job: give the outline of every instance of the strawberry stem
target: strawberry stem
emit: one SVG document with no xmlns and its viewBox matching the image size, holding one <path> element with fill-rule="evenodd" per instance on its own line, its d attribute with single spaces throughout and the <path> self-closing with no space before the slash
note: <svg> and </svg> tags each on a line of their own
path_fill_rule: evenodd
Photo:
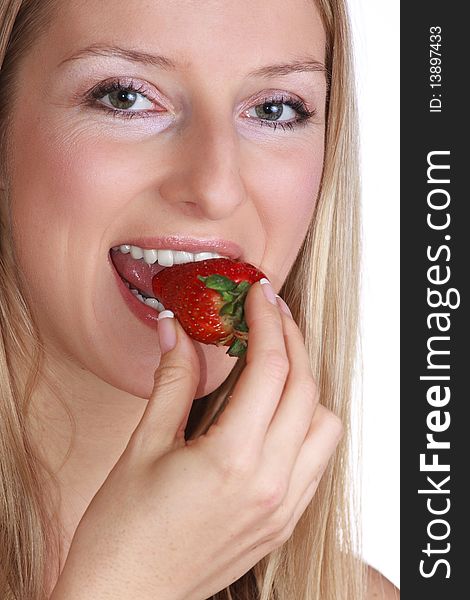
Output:
<svg viewBox="0 0 470 600">
<path fill-rule="evenodd" d="M 237 324 L 237 331 L 244 332 L 248 333 L 248 327 L 244 319 Z"/>
<path fill-rule="evenodd" d="M 223 304 L 219 311 L 219 315 L 231 317 L 231 323 L 234 331 L 233 335 L 235 339 L 230 346 L 227 355 L 239 357 L 243 356 L 247 349 L 248 331 L 248 327 L 244 318 L 244 304 L 246 296 L 251 285 L 248 281 L 242 281 L 237 283 L 222 275 L 218 274 L 213 274 L 205 277 L 198 275 L 198 279 L 204 283 L 206 287 L 213 289 L 219 292 L 223 300 Z M 227 339 L 220 342 L 224 344 Z"/>
</svg>

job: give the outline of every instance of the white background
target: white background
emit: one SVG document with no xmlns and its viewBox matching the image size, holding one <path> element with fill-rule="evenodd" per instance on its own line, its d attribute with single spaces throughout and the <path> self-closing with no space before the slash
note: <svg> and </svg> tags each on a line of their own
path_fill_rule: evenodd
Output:
<svg viewBox="0 0 470 600">
<path fill-rule="evenodd" d="M 359 102 L 363 193 L 363 222 L 362 351 L 363 363 L 362 408 L 363 420 L 362 473 L 363 555 L 365 560 L 399 587 L 399 289 L 399 42 L 399 2 L 378 0 L 348 0 L 352 24 L 355 47 L 357 89 Z M 358 380 L 356 388 L 356 397 L 360 399 L 361 387 Z"/>
</svg>

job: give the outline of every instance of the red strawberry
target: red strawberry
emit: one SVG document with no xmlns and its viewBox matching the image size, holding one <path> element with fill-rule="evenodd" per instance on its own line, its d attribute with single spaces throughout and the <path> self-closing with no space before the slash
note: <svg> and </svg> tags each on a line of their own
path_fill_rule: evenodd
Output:
<svg viewBox="0 0 470 600">
<path fill-rule="evenodd" d="M 202 343 L 229 346 L 228 355 L 242 357 L 247 348 L 248 328 L 244 318 L 244 301 L 251 285 L 266 276 L 253 265 L 223 258 L 215 258 L 166 268 L 153 277 L 152 285 L 155 296 L 167 309 L 172 310 L 184 329 L 191 338 Z"/>
</svg>

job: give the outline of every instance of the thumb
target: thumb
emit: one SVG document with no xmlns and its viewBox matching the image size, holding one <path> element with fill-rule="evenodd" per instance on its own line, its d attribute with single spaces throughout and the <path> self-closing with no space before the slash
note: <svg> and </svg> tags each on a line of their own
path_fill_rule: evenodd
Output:
<svg viewBox="0 0 470 600">
<path fill-rule="evenodd" d="M 143 446 L 155 458 L 184 443 L 184 431 L 192 404 L 199 383 L 200 371 L 199 361 L 193 343 L 175 317 L 172 311 L 166 310 L 159 314 L 157 326 L 161 352 L 161 358 L 154 377 L 154 388 L 142 418 L 131 439 L 137 437 L 141 451 Z"/>
</svg>

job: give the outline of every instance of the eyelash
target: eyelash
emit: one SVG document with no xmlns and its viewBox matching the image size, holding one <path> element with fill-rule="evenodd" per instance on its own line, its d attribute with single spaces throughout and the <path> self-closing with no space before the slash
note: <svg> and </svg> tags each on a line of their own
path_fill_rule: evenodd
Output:
<svg viewBox="0 0 470 600">
<path fill-rule="evenodd" d="M 86 99 L 86 103 L 93 107 L 98 107 L 114 117 L 127 119 L 138 118 L 144 118 L 155 113 L 155 111 L 146 110 L 136 111 L 128 111 L 109 107 L 99 102 L 103 97 L 115 91 L 132 92 L 137 92 L 149 100 L 153 100 L 146 95 L 146 89 L 144 85 L 136 84 L 132 81 L 124 84 L 119 79 L 99 85 L 89 92 Z M 316 110 L 310 111 L 306 106 L 303 101 L 281 95 L 277 96 L 276 95 L 265 98 L 253 107 L 256 107 L 265 104 L 277 104 L 281 103 L 287 105 L 298 113 L 298 117 L 295 121 L 281 122 L 267 120 L 259 118 L 251 118 L 258 122 L 260 126 L 267 126 L 276 130 L 279 126 L 284 132 L 286 129 L 291 130 L 297 127 L 307 125 L 310 119 L 316 115 Z"/>
</svg>

